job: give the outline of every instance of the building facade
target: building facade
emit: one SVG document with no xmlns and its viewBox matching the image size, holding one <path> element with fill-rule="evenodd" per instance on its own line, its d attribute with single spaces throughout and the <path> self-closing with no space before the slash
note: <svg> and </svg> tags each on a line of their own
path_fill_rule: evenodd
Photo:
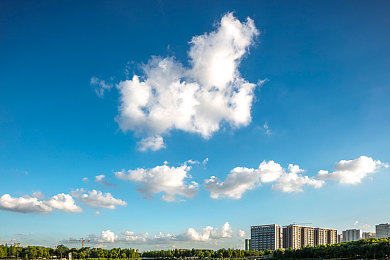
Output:
<svg viewBox="0 0 390 260">
<path fill-rule="evenodd" d="M 388 223 L 384 224 L 382 224 L 376 225 L 376 238 L 386 238 L 390 237 L 390 224 Z"/>
<path fill-rule="evenodd" d="M 253 250 L 264 251 L 268 249 L 271 250 L 275 250 L 281 248 L 281 231 L 280 226 L 275 224 L 270 224 L 272 225 L 251 226 L 250 250 Z"/>
<path fill-rule="evenodd" d="M 301 226 L 295 225 L 291 225 L 283 227 L 282 238 L 283 236 L 283 248 L 288 249 L 288 248 L 295 249 L 301 248 L 302 239 Z"/>
<path fill-rule="evenodd" d="M 356 229 L 352 229 L 344 231 L 343 232 L 343 242 L 356 241 L 361 239 L 360 234 L 360 230 Z"/>
<path fill-rule="evenodd" d="M 342 243 L 343 241 L 343 234 L 339 234 L 337 237 L 337 241 L 338 243 Z"/>
<path fill-rule="evenodd" d="M 328 243 L 328 230 L 323 228 L 315 228 L 315 245 L 324 245 Z"/>
<path fill-rule="evenodd" d="M 245 239 L 245 250 L 252 250 L 251 247 L 250 242 L 251 244 L 251 239 Z"/>
<path fill-rule="evenodd" d="M 374 238 L 376 237 L 376 233 L 368 232 L 364 232 L 363 231 L 362 236 L 363 239 Z"/>
<path fill-rule="evenodd" d="M 336 244 L 337 242 L 337 230 L 333 229 L 327 229 L 328 234 L 327 235 L 327 244 Z"/>
<path fill-rule="evenodd" d="M 314 228 L 312 227 L 301 227 L 301 247 L 309 246 L 311 247 L 315 245 L 315 235 Z"/>
</svg>

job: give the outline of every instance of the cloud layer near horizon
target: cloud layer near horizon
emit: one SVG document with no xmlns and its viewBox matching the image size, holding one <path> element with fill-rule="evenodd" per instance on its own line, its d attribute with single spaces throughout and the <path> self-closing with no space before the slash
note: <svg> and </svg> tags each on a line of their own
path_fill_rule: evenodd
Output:
<svg viewBox="0 0 390 260">
<path fill-rule="evenodd" d="M 120 93 L 120 101 L 119 114 L 116 119 L 122 132 L 133 131 L 143 138 L 138 145 L 140 151 L 152 150 L 154 151 L 166 147 L 162 136 L 175 129 L 187 132 L 200 134 L 203 138 L 210 138 L 220 127 L 221 123 L 225 122 L 235 128 L 248 125 L 251 120 L 251 108 L 254 97 L 253 91 L 256 85 L 242 78 L 238 69 L 241 61 L 259 33 L 254 24 L 253 20 L 249 18 L 244 22 L 240 22 L 232 13 L 225 14 L 216 27 L 215 31 L 194 37 L 190 40 L 189 61 L 190 66 L 186 67 L 173 57 L 159 57 L 153 56 L 142 68 L 143 75 L 134 75 L 132 79 L 123 81 L 116 85 Z M 103 81 L 93 77 L 91 83 L 102 86 L 98 93 L 100 97 L 110 86 Z"/>
<path fill-rule="evenodd" d="M 125 231 L 118 235 L 110 230 L 103 230 L 99 236 L 91 234 L 86 237 L 93 243 L 122 243 L 145 244 L 164 244 L 172 242 L 181 242 L 190 241 L 205 242 L 229 238 L 233 238 L 232 237 L 234 233 L 232 228 L 229 223 L 230 222 L 225 222 L 221 227 L 217 227 L 207 226 L 198 230 L 192 227 L 183 232 L 178 234 L 174 234 L 164 233 L 160 232 L 154 235 L 150 235 L 147 232 L 143 233 L 137 233 L 130 231 Z M 65 240 L 62 242 L 69 242 L 73 239 Z M 242 233 L 239 230 L 238 235 Z"/>
</svg>

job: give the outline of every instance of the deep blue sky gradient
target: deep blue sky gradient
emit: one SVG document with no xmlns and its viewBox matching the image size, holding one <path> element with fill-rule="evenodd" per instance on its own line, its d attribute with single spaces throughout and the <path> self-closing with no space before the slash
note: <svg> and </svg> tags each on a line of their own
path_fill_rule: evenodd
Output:
<svg viewBox="0 0 390 260">
<path fill-rule="evenodd" d="M 290 163 L 298 164 L 312 177 L 320 170 L 332 170 L 335 163 L 343 159 L 354 159 L 364 155 L 390 163 L 390 72 L 390 2 L 386 1 L 59 1 L 0 1 L 0 195 L 7 193 L 17 197 L 41 190 L 47 197 L 81 187 L 102 190 L 128 202 L 128 206 L 102 212 L 99 216 L 92 215 L 92 208 L 78 214 L 56 212 L 46 215 L 17 213 L 0 211 L 0 222 L 9 224 L 0 226 L 0 240 L 11 239 L 22 233 L 26 242 L 48 244 L 72 236 L 79 237 L 109 229 L 119 233 L 123 231 L 180 233 L 189 227 L 219 226 L 228 220 L 233 228 L 248 231 L 250 225 L 274 223 L 311 222 L 315 225 L 350 229 L 355 221 L 372 225 L 381 222 L 389 222 L 390 206 L 388 202 L 389 170 L 383 170 L 359 185 L 345 186 L 330 181 L 320 190 L 308 188 L 302 193 L 289 194 L 273 191 L 268 184 L 247 193 L 239 200 L 212 200 L 204 188 L 192 199 L 177 204 L 161 201 L 158 194 L 153 200 L 144 200 L 133 184 L 115 180 L 113 172 L 123 169 L 150 168 L 167 161 L 176 167 L 188 159 L 199 160 L 210 158 L 206 167 L 195 166 L 191 173 L 195 181 L 201 183 L 212 175 L 224 179 L 231 169 L 237 166 L 256 167 L 264 160 L 273 160 L 285 167 Z M 151 55 L 172 56 L 188 65 L 188 43 L 193 36 L 212 31 L 222 16 L 231 11 L 242 21 L 248 16 L 252 18 L 261 34 L 240 67 L 241 75 L 250 82 L 267 79 L 266 83 L 256 90 L 256 101 L 252 108 L 252 122 L 248 127 L 233 129 L 226 125 L 208 141 L 197 135 L 174 130 L 165 139 L 168 148 L 154 152 L 141 152 L 136 149 L 137 136 L 120 131 L 114 119 L 117 114 L 118 93 L 115 88 L 99 99 L 90 83 L 91 77 L 96 76 L 114 84 L 126 78 L 126 71 L 139 74 L 139 65 L 147 62 Z M 105 187 L 91 181 L 85 185 L 80 179 L 103 174 L 117 184 L 116 188 Z M 267 135 L 262 127 L 267 122 L 273 134 Z"/>
</svg>

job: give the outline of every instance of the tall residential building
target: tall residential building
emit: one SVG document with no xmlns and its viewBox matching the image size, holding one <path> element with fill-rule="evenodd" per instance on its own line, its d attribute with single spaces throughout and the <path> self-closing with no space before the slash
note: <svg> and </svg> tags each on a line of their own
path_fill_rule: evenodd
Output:
<svg viewBox="0 0 390 260">
<path fill-rule="evenodd" d="M 315 245 L 326 245 L 328 242 L 328 230 L 323 228 L 315 228 L 314 232 L 315 234 Z"/>
<path fill-rule="evenodd" d="M 368 232 L 363 232 L 362 235 L 363 240 L 364 239 L 371 238 L 375 238 L 376 237 L 376 233 Z"/>
<path fill-rule="evenodd" d="M 251 250 L 251 244 L 250 246 L 251 240 L 252 239 L 245 239 L 245 250 Z"/>
<path fill-rule="evenodd" d="M 343 231 L 343 242 L 346 242 L 360 240 L 360 230 L 356 229 L 351 229 L 349 230 Z"/>
<path fill-rule="evenodd" d="M 280 226 L 275 224 L 270 224 L 272 225 L 251 226 L 251 236 L 250 249 L 253 250 L 265 251 L 266 249 L 275 250 L 281 248 L 281 235 Z"/>
<path fill-rule="evenodd" d="M 390 224 L 388 223 L 384 224 L 382 224 L 376 225 L 376 238 L 386 238 L 390 237 Z"/>
<path fill-rule="evenodd" d="M 301 248 L 302 233 L 301 232 L 301 226 L 291 224 L 291 225 L 283 227 L 283 248 L 287 249 L 289 248 L 293 249 L 297 249 Z"/>
<path fill-rule="evenodd" d="M 328 237 L 327 241 L 327 244 L 336 244 L 337 242 L 337 230 L 333 229 L 328 229 L 327 232 L 328 230 L 327 239 Z"/>
<path fill-rule="evenodd" d="M 314 242 L 315 238 L 314 233 L 314 228 L 312 227 L 303 227 L 305 226 L 301 227 L 301 247 L 310 246 L 314 246 Z"/>
</svg>

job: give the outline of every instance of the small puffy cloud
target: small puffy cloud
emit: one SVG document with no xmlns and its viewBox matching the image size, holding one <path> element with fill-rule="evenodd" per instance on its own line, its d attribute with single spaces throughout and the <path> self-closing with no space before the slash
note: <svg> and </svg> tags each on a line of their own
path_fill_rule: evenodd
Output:
<svg viewBox="0 0 390 260">
<path fill-rule="evenodd" d="M 81 212 L 82 210 L 81 208 L 76 205 L 74 200 L 72 196 L 71 195 L 62 193 L 54 196 L 47 201 L 46 200 L 47 205 L 48 205 L 54 209 L 71 212 Z"/>
<path fill-rule="evenodd" d="M 156 151 L 166 147 L 165 146 L 162 136 L 152 136 L 143 139 L 137 143 L 138 145 L 138 149 L 141 151 L 145 151 L 149 150 Z"/>
<path fill-rule="evenodd" d="M 244 238 L 246 236 L 246 232 L 242 230 L 239 230 L 238 233 L 238 235 L 240 238 Z"/>
<path fill-rule="evenodd" d="M 90 180 L 86 177 L 85 177 L 81 179 L 83 180 L 82 181 L 85 183 L 86 183 Z"/>
<path fill-rule="evenodd" d="M 354 226 L 357 226 L 359 223 L 357 220 L 354 222 Z"/>
<path fill-rule="evenodd" d="M 198 231 L 194 228 L 188 228 L 186 232 L 183 233 L 176 236 L 177 241 L 207 241 L 215 239 L 230 238 L 232 237 L 233 230 L 228 222 L 225 222 L 220 228 L 216 228 L 211 226 L 207 226 Z"/>
<path fill-rule="evenodd" d="M 209 179 L 205 180 L 205 187 L 210 193 L 210 197 L 215 199 L 222 198 L 240 199 L 244 193 L 257 187 L 262 183 L 266 183 L 277 182 L 273 185 L 273 189 L 285 192 L 302 191 L 302 187 L 306 185 L 318 188 L 324 184 L 324 181 L 316 179 L 312 177 L 304 176 L 298 173 L 303 172 L 299 167 L 300 166 L 289 165 L 288 172 L 283 169 L 281 165 L 272 161 L 263 161 L 257 169 L 242 167 L 235 167 L 226 177 L 225 181 L 220 181 L 217 177 L 213 176 Z"/>
<path fill-rule="evenodd" d="M 109 91 L 113 86 L 112 84 L 107 83 L 103 80 L 100 79 L 96 77 L 92 77 L 90 81 L 90 84 L 95 87 L 95 91 L 96 93 L 99 97 L 103 97 L 105 91 Z"/>
<path fill-rule="evenodd" d="M 100 211 L 95 211 L 93 214 L 97 216 L 98 215 L 100 215 Z"/>
<path fill-rule="evenodd" d="M 192 168 L 185 163 L 181 166 L 177 167 L 171 167 L 166 164 L 149 169 L 145 169 L 141 168 L 134 170 L 123 171 L 115 173 L 115 176 L 120 179 L 135 182 L 140 184 L 136 189 L 147 198 L 152 198 L 154 193 L 155 194 L 163 192 L 162 199 L 166 201 L 177 201 L 176 195 L 192 198 L 198 191 L 198 183 L 192 181 L 188 181 L 191 177 L 188 172 Z"/>
<path fill-rule="evenodd" d="M 126 202 L 119 199 L 114 198 L 111 193 L 103 193 L 100 191 L 94 190 L 90 191 L 86 191 L 82 189 L 78 189 L 74 191 L 73 190 L 71 194 L 80 201 L 90 206 L 111 209 L 115 209 L 117 205 L 118 206 L 126 206 L 127 204 Z"/>
<path fill-rule="evenodd" d="M 118 236 L 113 232 L 109 230 L 106 230 L 101 232 L 101 236 L 99 242 L 102 243 L 106 242 L 110 243 L 114 243 L 118 238 Z"/>
<path fill-rule="evenodd" d="M 235 128 L 248 125 L 251 120 L 251 108 L 254 97 L 254 90 L 257 84 L 251 83 L 242 77 L 238 69 L 243 58 L 259 33 L 254 24 L 253 20 L 249 18 L 244 22 L 240 22 L 231 12 L 222 17 L 221 21 L 213 32 L 193 37 L 190 42 L 189 59 L 190 66 L 186 67 L 173 57 L 152 57 L 142 68 L 142 76 L 134 75 L 132 79 L 119 82 L 117 86 L 120 93 L 120 101 L 119 114 L 116 119 L 122 132 L 133 131 L 140 136 L 144 137 L 139 144 L 140 151 L 157 150 L 165 147 L 162 136 L 173 130 L 179 130 L 200 135 L 204 138 L 209 138 L 220 129 L 221 124 L 226 123 Z M 102 92 L 110 87 L 100 80 L 94 79 L 101 87 Z"/>
<path fill-rule="evenodd" d="M 49 213 L 55 209 L 63 211 L 72 212 L 80 212 L 83 210 L 75 204 L 73 198 L 68 194 L 62 194 L 64 193 L 53 196 L 49 200 L 45 201 L 40 200 L 36 197 L 22 196 L 24 197 L 14 198 L 9 194 L 5 194 L 0 197 L 0 209 L 2 210 L 18 212 L 25 213 Z"/>
<path fill-rule="evenodd" d="M 290 164 L 288 168 L 289 171 L 287 173 L 283 173 L 276 184 L 275 184 L 271 187 L 275 190 L 280 190 L 284 192 L 302 192 L 304 186 L 311 186 L 315 188 L 321 188 L 324 184 L 325 182 L 323 180 L 319 180 L 312 177 L 304 176 L 303 177 L 300 173 L 304 172 L 304 170 L 300 169 L 298 165 L 294 165 Z"/>
<path fill-rule="evenodd" d="M 335 165 L 333 172 L 324 171 L 324 170 L 319 171 L 317 177 L 321 179 L 325 179 L 336 180 L 343 184 L 354 184 L 361 183 L 363 179 L 371 174 L 376 173 L 378 169 L 383 168 L 387 168 L 390 166 L 386 163 L 382 163 L 381 161 L 372 159 L 371 157 L 364 156 L 360 156 L 359 158 L 352 160 L 342 160 Z"/>
<path fill-rule="evenodd" d="M 96 176 L 95 177 L 95 181 L 107 187 L 114 187 L 117 185 L 108 182 L 105 178 L 105 175 L 98 175 Z"/>
</svg>

